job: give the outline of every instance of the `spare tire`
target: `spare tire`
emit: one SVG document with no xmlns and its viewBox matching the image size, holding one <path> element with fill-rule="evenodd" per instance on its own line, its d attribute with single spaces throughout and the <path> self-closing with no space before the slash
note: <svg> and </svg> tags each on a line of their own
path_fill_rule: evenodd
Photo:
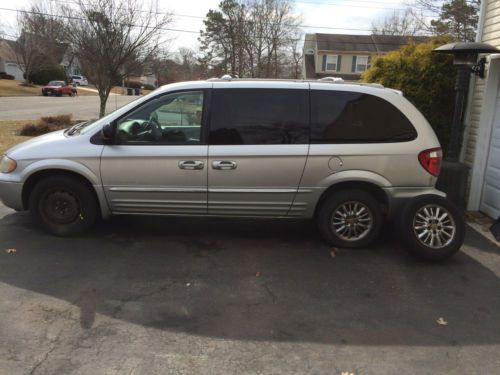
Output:
<svg viewBox="0 0 500 375">
<path fill-rule="evenodd" d="M 460 249 L 463 244 L 465 235 L 465 224 L 462 213 L 447 199 L 436 195 L 424 195 L 411 199 L 402 210 L 400 223 L 401 227 L 400 234 L 406 249 L 416 256 L 425 260 L 438 261 L 446 259 L 452 256 Z"/>
</svg>

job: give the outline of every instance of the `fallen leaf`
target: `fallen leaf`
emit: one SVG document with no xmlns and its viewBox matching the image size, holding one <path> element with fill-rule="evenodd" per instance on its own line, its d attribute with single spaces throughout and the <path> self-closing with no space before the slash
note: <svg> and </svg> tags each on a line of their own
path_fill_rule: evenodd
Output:
<svg viewBox="0 0 500 375">
<path fill-rule="evenodd" d="M 7 254 L 13 254 L 17 252 L 17 250 L 13 248 L 9 248 L 11 249 L 7 249 L 5 250 Z"/>
<path fill-rule="evenodd" d="M 256 272 L 255 277 L 260 277 L 261 273 L 260 272 Z"/>
<path fill-rule="evenodd" d="M 333 258 L 336 257 L 337 253 L 337 249 L 334 247 L 332 247 L 330 252 L 330 256 Z"/>
<path fill-rule="evenodd" d="M 441 325 L 445 326 L 449 324 L 448 323 L 445 319 L 444 321 L 444 318 L 441 317 L 435 321 L 440 325 Z"/>
</svg>

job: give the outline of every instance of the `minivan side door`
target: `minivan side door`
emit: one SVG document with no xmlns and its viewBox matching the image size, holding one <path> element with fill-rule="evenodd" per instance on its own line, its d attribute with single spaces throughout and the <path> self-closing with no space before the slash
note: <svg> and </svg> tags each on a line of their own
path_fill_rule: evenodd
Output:
<svg viewBox="0 0 500 375">
<path fill-rule="evenodd" d="M 107 200 L 112 212 L 116 214 L 207 214 L 207 163 L 208 149 L 203 132 L 206 121 L 205 104 L 209 98 L 209 87 L 205 88 L 181 91 L 166 94 L 144 104 L 117 120 L 115 124 L 116 128 L 115 144 L 104 146 L 101 161 L 101 175 Z"/>
<path fill-rule="evenodd" d="M 278 86 L 274 83 L 267 86 L 261 83 L 241 82 L 215 82 L 212 94 L 209 139 L 208 178 L 208 213 L 216 215 L 259 216 L 302 216 L 305 210 L 303 206 L 292 207 L 305 165 L 309 146 L 309 95 L 308 84 L 283 82 Z"/>
</svg>

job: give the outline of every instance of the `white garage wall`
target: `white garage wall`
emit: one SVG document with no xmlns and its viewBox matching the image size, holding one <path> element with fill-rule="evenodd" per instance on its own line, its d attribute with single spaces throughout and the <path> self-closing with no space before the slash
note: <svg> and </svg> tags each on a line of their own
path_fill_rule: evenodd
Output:
<svg viewBox="0 0 500 375">
<path fill-rule="evenodd" d="M 471 167 L 471 174 L 469 190 L 469 196 L 467 208 L 471 210 L 479 210 L 482 192 L 493 121 L 493 110 L 496 106 L 499 78 L 498 67 L 498 57 L 493 57 L 491 61 L 487 66 L 487 79 L 472 78 L 471 89 L 465 122 L 464 141 L 462 148 L 461 159 L 464 163 Z M 500 49 L 500 0 L 484 0 L 481 5 L 481 11 L 477 41 L 488 43 Z"/>
<path fill-rule="evenodd" d="M 23 80 L 23 72 L 16 63 L 6 63 L 5 66 L 5 72 L 10 75 L 14 76 L 14 79 L 17 80 Z"/>
</svg>

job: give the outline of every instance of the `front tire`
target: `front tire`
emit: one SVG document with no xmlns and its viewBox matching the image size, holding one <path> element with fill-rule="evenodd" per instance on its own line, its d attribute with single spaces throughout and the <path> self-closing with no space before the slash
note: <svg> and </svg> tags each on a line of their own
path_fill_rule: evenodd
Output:
<svg viewBox="0 0 500 375">
<path fill-rule="evenodd" d="M 29 209 L 35 219 L 40 226 L 50 233 L 59 236 L 72 236 L 82 234 L 93 226 L 98 217 L 98 204 L 94 193 L 91 188 L 76 178 L 68 176 L 52 176 L 44 179 L 37 183 L 34 188 L 29 197 Z"/>
<path fill-rule="evenodd" d="M 317 218 L 318 226 L 324 238 L 330 244 L 342 248 L 355 248 L 367 246 L 377 239 L 381 231 L 383 223 L 383 215 L 379 202 L 370 194 L 362 190 L 353 189 L 335 192 L 325 200 L 320 208 Z"/>
<path fill-rule="evenodd" d="M 463 244 L 465 235 L 465 224 L 463 216 L 457 208 L 448 200 L 442 197 L 434 195 L 424 195 L 413 199 L 407 204 L 402 213 L 400 234 L 407 249 L 414 255 L 425 260 L 436 261 L 440 261 L 448 258 L 455 254 Z"/>
</svg>

